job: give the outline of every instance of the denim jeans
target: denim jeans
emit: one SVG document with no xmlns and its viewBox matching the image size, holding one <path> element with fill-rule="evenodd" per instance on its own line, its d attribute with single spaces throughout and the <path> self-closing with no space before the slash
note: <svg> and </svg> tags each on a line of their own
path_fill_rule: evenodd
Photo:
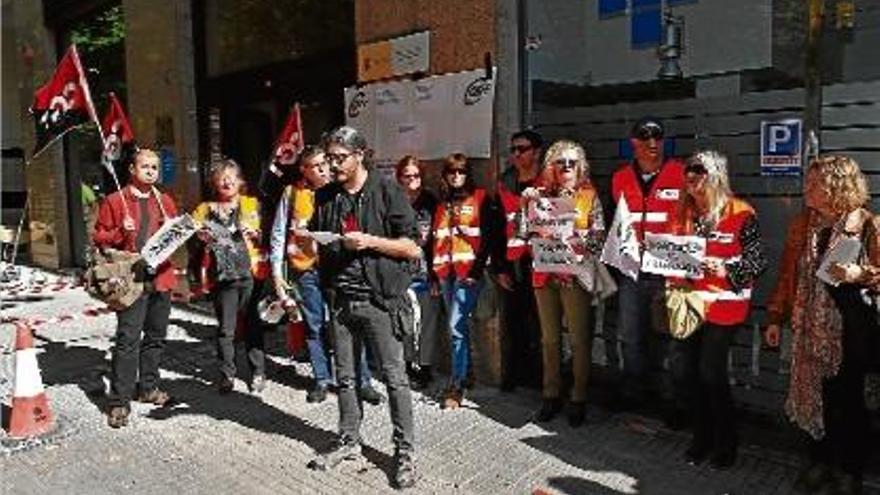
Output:
<svg viewBox="0 0 880 495">
<path fill-rule="evenodd" d="M 663 277 L 639 272 L 638 282 L 626 276 L 619 277 L 619 314 L 618 337 L 622 343 L 623 359 L 623 372 L 625 384 L 625 389 L 635 396 L 642 396 L 644 391 L 646 375 L 649 365 L 648 341 L 658 335 L 652 330 L 651 313 L 652 301 L 661 295 L 665 289 L 665 281 Z"/>
<path fill-rule="evenodd" d="M 145 292 L 129 307 L 117 313 L 117 327 L 112 357 L 112 366 L 111 385 L 108 403 L 110 407 L 128 407 L 138 381 L 141 392 L 148 392 L 159 387 L 159 364 L 164 347 L 171 307 L 169 292 Z"/>
<path fill-rule="evenodd" d="M 415 293 L 418 300 L 420 312 L 420 319 L 418 337 L 418 364 L 424 366 L 433 364 L 435 351 L 439 335 L 438 330 L 442 316 L 442 298 L 431 294 L 429 282 L 422 280 L 418 280 L 411 285 L 410 289 Z"/>
<path fill-rule="evenodd" d="M 324 338 L 325 318 L 325 307 L 324 300 L 319 283 L 319 277 L 316 270 L 309 270 L 298 275 L 295 282 L 300 299 L 300 308 L 307 330 L 306 342 L 309 352 L 309 357 L 316 384 L 328 386 L 334 383 L 330 358 L 330 350 Z M 364 386 L 370 384 L 372 378 L 364 348 L 364 354 L 360 361 L 359 386 Z"/>
<path fill-rule="evenodd" d="M 388 312 L 369 301 L 351 301 L 339 300 L 333 311 L 334 348 L 337 358 L 338 400 L 340 417 L 339 428 L 341 437 L 349 441 L 360 442 L 359 428 L 363 415 L 363 405 L 354 387 L 357 382 L 356 370 L 363 368 L 363 349 L 366 343 L 374 353 L 388 392 L 394 442 L 397 453 L 412 453 L 414 444 L 412 401 L 403 353 L 403 343 L 392 333 L 392 322 Z"/>
<path fill-rule="evenodd" d="M 441 281 L 441 291 L 443 295 L 449 317 L 449 326 L 451 338 L 452 371 L 451 384 L 457 388 L 461 388 L 463 383 L 466 379 L 470 363 L 470 333 L 471 317 L 477 303 L 482 284 L 480 281 L 469 286 L 458 279 L 449 279 Z"/>
</svg>

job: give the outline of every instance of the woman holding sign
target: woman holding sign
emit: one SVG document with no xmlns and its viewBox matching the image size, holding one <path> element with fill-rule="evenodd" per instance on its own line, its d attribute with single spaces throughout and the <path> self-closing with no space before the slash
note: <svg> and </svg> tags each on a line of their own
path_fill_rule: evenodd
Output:
<svg viewBox="0 0 880 495">
<path fill-rule="evenodd" d="M 532 279 L 541 327 L 543 366 L 542 406 L 534 418 L 540 422 L 548 421 L 561 411 L 561 375 L 560 370 L 562 321 L 565 320 L 571 339 L 574 382 L 569 404 L 568 419 L 571 426 L 576 427 L 582 425 L 585 419 L 586 392 L 591 360 L 591 310 L 595 287 L 594 281 L 585 273 L 593 273 L 591 264 L 575 261 L 595 258 L 601 251 L 605 235 L 602 206 L 590 179 L 589 166 L 583 148 L 572 141 L 562 140 L 554 143 L 546 152 L 540 185 L 523 191 L 523 201 L 528 213 L 526 222 L 532 242 L 534 269 Z M 552 250 L 555 254 L 549 257 L 537 252 L 538 243 L 543 251 Z M 563 262 L 556 256 L 564 252 L 563 257 L 572 256 L 573 263 Z M 588 270 L 582 275 L 577 272 L 577 266 Z"/>
<path fill-rule="evenodd" d="M 705 239 L 705 252 L 702 277 L 690 279 L 668 279 L 667 304 L 671 315 L 696 316 L 689 329 L 692 333 L 675 331 L 677 325 L 670 321 L 670 329 L 673 336 L 670 352 L 670 366 L 677 393 L 684 395 L 693 415 L 693 438 L 684 456 L 689 463 L 698 464 L 708 459 L 714 469 L 727 469 L 735 463 L 737 449 L 736 429 L 727 370 L 730 344 L 749 314 L 752 285 L 767 266 L 755 211 L 749 204 L 733 195 L 729 185 L 726 156 L 714 151 L 702 151 L 689 158 L 685 171 L 685 193 L 672 233 L 681 236 L 697 236 Z M 679 312 L 671 303 L 674 294 L 684 296 L 678 299 L 689 311 Z"/>
<path fill-rule="evenodd" d="M 848 157 L 829 155 L 813 161 L 807 173 L 804 196 L 807 208 L 791 222 L 787 236 L 776 287 L 768 301 L 768 326 L 765 337 L 770 346 L 779 346 L 781 324 L 789 320 L 793 334 L 791 375 L 785 409 L 788 416 L 810 435 L 810 464 L 796 480 L 796 488 L 808 492 L 822 489 L 832 493 L 860 493 L 863 463 L 867 454 L 868 420 L 864 395 L 866 369 L 871 361 L 877 332 L 875 295 L 880 284 L 880 243 L 876 218 L 864 208 L 869 198 L 866 180 L 855 161 Z"/>
<path fill-rule="evenodd" d="M 235 351 L 234 340 L 240 315 L 246 313 L 253 316 L 247 318 L 246 339 L 247 352 L 252 372 L 251 389 L 259 393 L 265 385 L 265 362 L 262 329 L 255 314 L 252 298 L 255 283 L 265 280 L 268 274 L 267 256 L 260 246 L 260 224 L 259 205 L 256 198 L 242 195 L 244 184 L 239 165 L 230 158 L 216 163 L 211 172 L 211 182 L 216 200 L 199 204 L 193 213 L 193 217 L 204 226 L 198 235 L 205 245 L 210 262 L 205 273 L 203 286 L 211 286 L 218 323 L 217 345 L 220 371 L 218 390 L 222 395 L 230 392 L 234 389 L 235 366 Z"/>
<path fill-rule="evenodd" d="M 475 188 L 471 165 L 464 154 L 454 153 L 445 160 L 442 174 L 441 197 L 434 216 L 433 235 L 433 257 L 432 268 L 440 287 L 446 306 L 451 337 L 452 376 L 444 398 L 442 408 L 455 409 L 461 405 L 470 363 L 470 334 L 471 316 L 475 308 L 482 285 L 481 280 L 489 254 L 490 243 L 486 241 L 491 223 L 490 202 L 484 189 Z"/>
</svg>

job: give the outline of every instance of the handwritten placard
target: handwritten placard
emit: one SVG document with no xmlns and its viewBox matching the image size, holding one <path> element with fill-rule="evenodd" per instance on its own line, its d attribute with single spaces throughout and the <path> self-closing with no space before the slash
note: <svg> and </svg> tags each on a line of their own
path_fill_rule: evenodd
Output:
<svg viewBox="0 0 880 495">
<path fill-rule="evenodd" d="M 160 229 L 148 239 L 141 251 L 141 255 L 149 266 L 153 269 L 155 269 L 166 260 L 192 236 L 199 229 L 198 225 L 189 214 L 183 214 L 164 223 Z"/>
<path fill-rule="evenodd" d="M 703 278 L 703 270 L 702 263 L 705 258 L 706 242 L 704 238 L 696 236 L 680 236 L 668 234 L 662 234 L 646 233 L 641 267 L 642 271 L 666 276 L 699 279 Z"/>
<path fill-rule="evenodd" d="M 542 238 L 567 239 L 573 235 L 574 221 L 576 214 L 573 202 L 566 198 L 539 198 L 530 202 L 528 206 L 526 218 L 528 232 Z"/>
</svg>

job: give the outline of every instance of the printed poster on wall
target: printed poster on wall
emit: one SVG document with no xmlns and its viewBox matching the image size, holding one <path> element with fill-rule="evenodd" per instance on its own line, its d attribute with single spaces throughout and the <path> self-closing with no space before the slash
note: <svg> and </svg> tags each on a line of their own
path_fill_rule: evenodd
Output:
<svg viewBox="0 0 880 495">
<path fill-rule="evenodd" d="M 345 90 L 346 124 L 361 130 L 370 142 L 376 160 L 395 162 L 407 154 L 414 154 L 423 159 L 441 159 L 454 152 L 462 152 L 473 158 L 488 158 L 491 150 L 492 119 L 495 79 L 495 72 L 487 79 L 485 70 L 481 69 L 419 79 L 377 83 Z"/>
</svg>

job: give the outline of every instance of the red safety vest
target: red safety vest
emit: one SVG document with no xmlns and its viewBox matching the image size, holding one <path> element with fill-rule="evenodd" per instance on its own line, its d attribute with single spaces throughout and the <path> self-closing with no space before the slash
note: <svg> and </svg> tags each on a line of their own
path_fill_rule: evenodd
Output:
<svg viewBox="0 0 880 495">
<path fill-rule="evenodd" d="M 733 325 L 741 323 L 747 319 L 750 308 L 752 284 L 736 292 L 726 277 L 721 277 L 706 275 L 701 279 L 692 281 L 691 285 L 706 303 L 705 321 L 721 325 Z M 724 207 L 716 226 L 707 239 L 706 250 L 707 257 L 730 261 L 738 259 L 742 253 L 740 234 L 743 226 L 747 219 L 755 215 L 753 208 L 746 202 L 737 198 L 731 198 Z M 689 234 L 693 228 L 686 227 L 674 229 L 680 234 Z"/>
<path fill-rule="evenodd" d="M 520 258 L 529 251 L 526 240 L 518 235 L 517 231 L 519 223 L 517 218 L 521 213 L 520 203 L 521 197 L 508 189 L 504 185 L 499 183 L 498 188 L 498 192 L 505 217 L 506 259 L 510 261 L 514 261 Z"/>
<path fill-rule="evenodd" d="M 676 213 L 680 197 L 684 188 L 684 165 L 679 159 L 667 159 L 663 163 L 657 176 L 653 181 L 647 195 L 643 194 L 635 164 L 629 163 L 623 164 L 612 176 L 612 194 L 615 205 L 619 202 L 620 196 L 624 197 L 631 215 L 639 242 L 643 241 L 645 232 L 658 233 L 670 233 L 670 221 Z"/>
<path fill-rule="evenodd" d="M 476 189 L 472 194 L 460 202 L 454 204 L 442 202 L 438 204 L 434 220 L 433 232 L 434 238 L 433 263 L 433 270 L 440 279 L 446 278 L 452 269 L 459 280 L 467 277 L 481 247 L 480 211 L 487 192 L 483 189 Z"/>
</svg>

